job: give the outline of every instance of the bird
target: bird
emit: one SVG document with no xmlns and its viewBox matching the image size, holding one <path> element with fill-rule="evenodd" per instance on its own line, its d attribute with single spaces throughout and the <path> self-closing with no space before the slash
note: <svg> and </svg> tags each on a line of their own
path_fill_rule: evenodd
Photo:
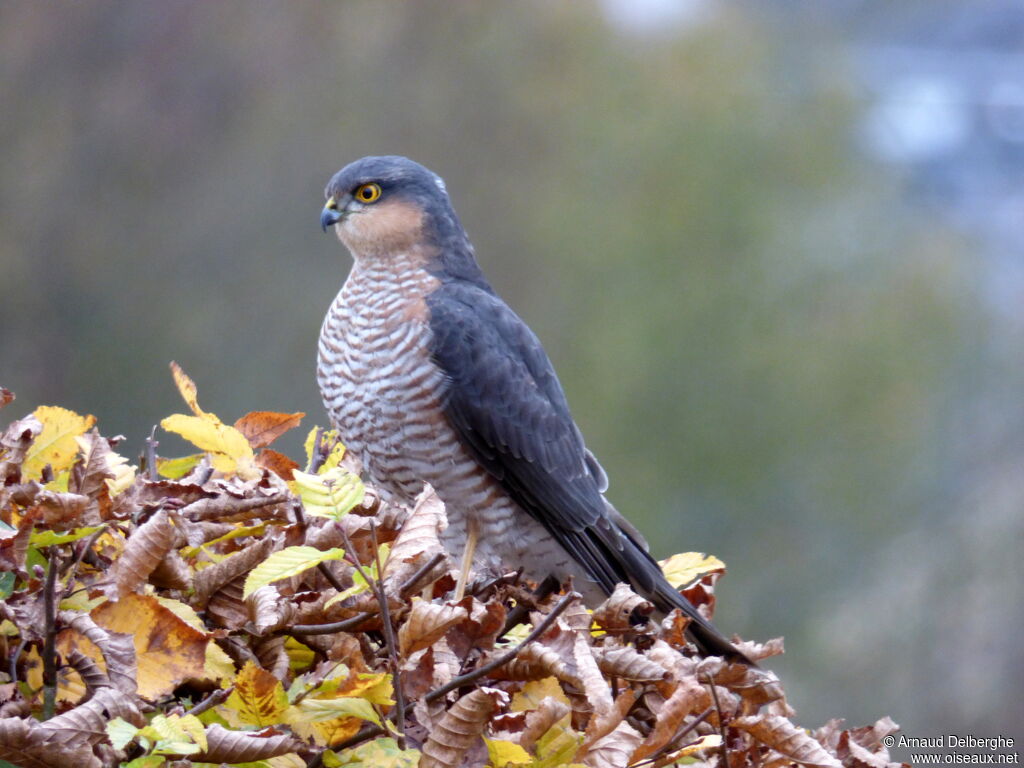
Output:
<svg viewBox="0 0 1024 768">
<path fill-rule="evenodd" d="M 446 549 L 462 563 L 459 592 L 471 567 L 493 572 L 516 568 L 537 584 L 571 582 L 589 606 L 598 605 L 622 582 L 652 603 L 659 616 L 677 608 L 690 619 L 686 632 L 701 654 L 752 663 L 666 579 L 639 532 L 605 499 L 609 477 L 585 444 L 553 366 L 538 337 L 489 285 L 440 175 L 403 156 L 368 156 L 348 164 L 329 179 L 320 216 L 321 229 L 334 231 L 354 259 L 351 269 L 324 319 L 319 337 L 317 379 L 326 410 L 344 445 L 360 459 L 366 478 L 388 497 L 410 505 L 428 482 L 445 506 L 449 525 L 441 534 Z"/>
</svg>

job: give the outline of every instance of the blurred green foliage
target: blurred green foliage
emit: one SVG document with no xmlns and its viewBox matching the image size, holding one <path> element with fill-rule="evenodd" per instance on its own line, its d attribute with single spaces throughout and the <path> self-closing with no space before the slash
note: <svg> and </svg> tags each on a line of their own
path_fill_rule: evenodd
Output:
<svg viewBox="0 0 1024 768">
<path fill-rule="evenodd" d="M 779 665 L 796 702 L 863 722 L 886 713 L 925 724 L 929 709 L 914 697 L 863 685 L 837 697 L 841 663 L 814 627 L 851 584 L 866 583 L 865 561 L 880 539 L 924 525 L 950 458 L 941 436 L 982 329 L 964 244 L 902 201 L 893 178 L 866 163 L 851 144 L 856 105 L 838 41 L 812 23 L 781 29 L 744 6 L 724 4 L 712 21 L 678 35 L 643 39 L 615 33 L 591 4 L 202 3 L 191 2 L 10 3 L 0 9 L 0 143 L 0 263 L 5 287 L 0 308 L 0 380 L 19 395 L 11 416 L 48 402 L 98 415 L 105 434 L 123 432 L 134 447 L 177 401 L 166 362 L 176 358 L 197 381 L 207 407 L 228 421 L 251 409 L 302 410 L 324 423 L 312 371 L 319 322 L 348 268 L 347 256 L 317 228 L 322 186 L 338 167 L 366 153 L 405 153 L 443 174 L 487 274 L 545 341 L 588 441 L 612 476 L 611 498 L 646 532 L 658 557 L 689 548 L 714 552 L 731 566 L 719 600 L 719 625 L 754 637 L 786 634 L 790 652 Z"/>
</svg>

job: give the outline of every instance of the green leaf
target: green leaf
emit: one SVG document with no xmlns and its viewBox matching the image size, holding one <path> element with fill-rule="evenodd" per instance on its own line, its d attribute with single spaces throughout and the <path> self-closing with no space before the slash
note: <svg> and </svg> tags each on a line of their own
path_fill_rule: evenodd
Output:
<svg viewBox="0 0 1024 768">
<path fill-rule="evenodd" d="M 0 573 L 0 599 L 6 600 L 12 594 L 16 580 L 15 573 L 8 571 Z"/>
<path fill-rule="evenodd" d="M 118 716 L 106 724 L 106 732 L 115 750 L 121 750 L 134 739 L 139 729 Z"/>
<path fill-rule="evenodd" d="M 295 470 L 293 474 L 293 488 L 302 501 L 305 511 L 311 515 L 338 520 L 363 501 L 365 490 L 362 481 L 355 475 L 340 467 L 335 467 L 318 475 L 310 474 Z"/>
<path fill-rule="evenodd" d="M 199 463 L 205 455 L 204 453 L 199 453 L 177 458 L 167 459 L 158 457 L 156 462 L 158 474 L 163 477 L 174 480 L 180 479 L 191 472 Z"/>
<path fill-rule="evenodd" d="M 290 707 L 286 716 L 286 721 L 290 723 L 300 722 L 321 722 L 335 719 L 341 717 L 356 717 L 378 725 L 382 724 L 378 713 L 370 702 L 365 699 L 353 697 L 341 697 L 329 699 L 315 699 L 307 698 Z"/>
<path fill-rule="evenodd" d="M 102 525 L 79 528 L 63 534 L 48 530 L 34 531 L 30 537 L 30 544 L 38 548 L 68 543 L 82 539 L 101 529 Z"/>
<path fill-rule="evenodd" d="M 390 737 L 381 737 L 355 748 L 344 750 L 339 753 L 327 749 L 323 754 L 323 763 L 328 768 L 407 768 L 416 768 L 422 754 L 416 749 L 401 750 L 394 739 Z"/>
<path fill-rule="evenodd" d="M 121 764 L 121 768 L 158 768 L 166 764 L 165 757 L 158 755 L 148 755 L 134 759 L 129 762 Z"/>
<path fill-rule="evenodd" d="M 282 579 L 297 575 L 323 562 L 342 559 L 345 551 L 337 548 L 322 551 L 310 546 L 294 546 L 275 552 L 248 574 L 243 588 L 243 600 L 260 588 Z"/>
</svg>

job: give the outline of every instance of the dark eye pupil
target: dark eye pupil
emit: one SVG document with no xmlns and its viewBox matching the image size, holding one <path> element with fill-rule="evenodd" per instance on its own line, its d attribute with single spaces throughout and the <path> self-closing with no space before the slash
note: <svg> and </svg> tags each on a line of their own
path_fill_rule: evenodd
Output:
<svg viewBox="0 0 1024 768">
<path fill-rule="evenodd" d="M 361 195 L 363 199 L 368 200 L 372 198 L 374 194 L 373 189 L 369 187 L 364 187 L 361 191 Z"/>
</svg>

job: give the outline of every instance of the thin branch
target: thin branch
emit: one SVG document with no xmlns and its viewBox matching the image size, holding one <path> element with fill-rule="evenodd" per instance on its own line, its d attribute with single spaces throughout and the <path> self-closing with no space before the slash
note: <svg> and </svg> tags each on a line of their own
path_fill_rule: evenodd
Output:
<svg viewBox="0 0 1024 768">
<path fill-rule="evenodd" d="M 344 592 L 346 588 L 344 586 L 334 573 L 330 569 L 326 563 L 322 562 L 317 565 L 318 570 L 324 577 L 339 593 Z"/>
<path fill-rule="evenodd" d="M 18 678 L 17 673 L 17 667 L 20 657 L 29 641 L 27 638 L 22 638 L 11 657 L 9 667 L 9 673 L 11 682 L 17 682 Z"/>
<path fill-rule="evenodd" d="M 186 712 L 186 714 L 197 715 L 223 703 L 229 696 L 234 689 L 233 685 L 225 689 L 219 689 L 212 692 L 201 701 Z"/>
<path fill-rule="evenodd" d="M 467 684 L 512 661 L 524 647 L 538 638 L 548 629 L 573 600 L 581 597 L 578 593 L 571 591 L 564 595 L 542 622 L 520 643 L 512 649 L 486 664 L 468 673 L 455 678 L 448 683 L 426 694 L 423 700 L 429 703 L 443 696 L 453 690 Z"/>
<path fill-rule="evenodd" d="M 87 553 L 91 551 L 97 540 L 108 528 L 108 523 L 102 523 L 100 528 L 88 537 L 78 550 L 76 556 L 65 569 L 67 577 L 67 581 L 63 595 L 64 599 L 68 598 L 73 591 L 74 577 L 77 571 L 78 566 Z"/>
<path fill-rule="evenodd" d="M 146 473 L 149 480 L 156 482 L 159 478 L 157 470 L 157 458 L 156 449 L 159 444 L 155 437 L 157 426 L 153 425 L 150 436 L 145 441 L 146 445 L 145 454 Z"/>
<path fill-rule="evenodd" d="M 677 731 L 667 743 L 651 755 L 636 763 L 630 764 L 629 768 L 638 768 L 655 763 L 664 755 L 675 750 L 682 748 L 679 742 L 709 716 L 714 709 L 709 707 L 689 724 Z"/>
<path fill-rule="evenodd" d="M 399 733 L 397 741 L 400 748 L 405 750 L 405 700 L 400 679 L 400 670 L 397 651 L 397 645 L 391 620 L 389 605 L 382 581 L 378 579 L 371 585 L 377 595 L 381 610 L 385 641 L 390 662 L 395 700 L 394 721 Z M 382 574 L 383 567 L 379 555 L 379 549 L 374 522 L 371 518 L 370 529 L 374 556 L 378 577 Z"/>
<path fill-rule="evenodd" d="M 47 569 L 44 590 L 44 615 L 43 679 L 44 685 L 43 719 L 47 720 L 53 717 L 55 708 L 57 683 L 56 677 L 57 667 L 55 643 L 56 632 L 55 628 L 56 610 L 55 590 L 57 574 L 60 568 L 59 557 L 54 552 L 47 563 Z"/>
<path fill-rule="evenodd" d="M 317 635 L 348 631 L 356 628 L 368 620 L 378 615 L 377 612 L 362 612 L 347 619 L 327 624 L 300 624 L 282 628 L 277 632 L 281 634 L 292 634 Z M 421 581 L 445 558 L 444 553 L 439 552 L 412 575 L 399 587 L 399 593 L 403 598 L 416 589 Z"/>
<path fill-rule="evenodd" d="M 708 678 L 713 701 L 718 715 L 719 729 L 721 740 L 720 750 L 724 768 L 729 768 L 729 764 L 728 755 L 726 747 L 726 736 L 723 716 L 713 677 L 709 673 Z"/>
</svg>

